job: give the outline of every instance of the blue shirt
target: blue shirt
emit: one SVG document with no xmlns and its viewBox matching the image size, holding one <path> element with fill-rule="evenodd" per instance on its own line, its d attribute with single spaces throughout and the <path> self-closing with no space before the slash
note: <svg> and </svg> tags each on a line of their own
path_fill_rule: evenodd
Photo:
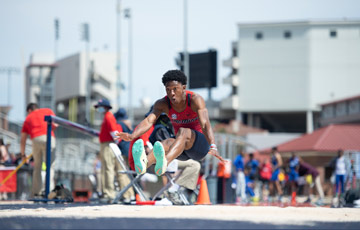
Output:
<svg viewBox="0 0 360 230">
<path fill-rule="evenodd" d="M 244 169 L 244 165 L 243 158 L 241 155 L 239 155 L 235 158 L 234 163 L 235 166 L 237 171 L 242 170 Z"/>
<path fill-rule="evenodd" d="M 299 161 L 298 157 L 292 157 L 294 158 L 290 158 L 289 162 L 289 166 L 291 170 L 295 170 L 298 165 L 299 165 Z"/>
<path fill-rule="evenodd" d="M 250 160 L 249 163 L 248 161 L 246 165 L 250 167 L 251 169 L 250 173 L 251 175 L 255 175 L 257 171 L 259 164 L 259 162 L 255 159 Z"/>
<path fill-rule="evenodd" d="M 275 156 L 274 154 L 271 159 L 271 162 L 274 167 L 277 166 L 278 162 L 276 157 Z"/>
</svg>

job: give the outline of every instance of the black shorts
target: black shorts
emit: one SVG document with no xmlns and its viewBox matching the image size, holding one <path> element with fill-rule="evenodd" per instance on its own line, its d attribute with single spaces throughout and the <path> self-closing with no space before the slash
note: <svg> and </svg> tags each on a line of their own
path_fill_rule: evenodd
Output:
<svg viewBox="0 0 360 230">
<path fill-rule="evenodd" d="M 195 130 L 191 130 L 195 132 L 195 140 L 193 145 L 189 150 L 185 150 L 182 154 L 177 157 L 178 160 L 180 160 L 184 161 L 189 159 L 198 160 L 198 161 L 203 159 L 207 154 L 210 148 L 210 146 L 205 137 L 204 134 L 201 133 Z"/>
</svg>

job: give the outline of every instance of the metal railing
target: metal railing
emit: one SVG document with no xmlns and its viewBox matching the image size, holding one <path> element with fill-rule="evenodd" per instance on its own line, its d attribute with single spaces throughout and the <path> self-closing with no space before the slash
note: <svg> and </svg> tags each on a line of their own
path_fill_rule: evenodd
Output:
<svg viewBox="0 0 360 230">
<path fill-rule="evenodd" d="M 8 148 L 9 153 L 15 153 L 13 154 L 20 153 L 20 136 L 14 133 L 4 129 L 0 128 L 0 137 L 4 139 L 5 144 L 10 144 L 9 149 Z M 26 141 L 26 147 L 25 152 L 28 156 L 31 152 L 32 142 L 29 140 Z"/>
<path fill-rule="evenodd" d="M 99 131 L 67 120 L 59 117 L 53 116 L 45 116 L 45 120 L 47 123 L 47 130 L 46 159 L 46 168 L 45 201 L 47 200 L 48 195 L 50 191 L 50 176 L 51 154 L 51 142 L 52 122 L 62 125 L 81 132 L 93 136 L 99 136 Z M 68 167 L 81 168 L 81 165 L 76 165 L 76 161 L 70 157 L 76 155 L 80 153 L 81 148 L 85 149 L 84 141 L 79 142 L 78 140 L 70 139 L 68 145 L 61 145 L 57 145 L 66 149 L 66 154 L 70 154 L 69 159 L 72 159 L 73 164 Z M 96 149 L 95 145 L 92 145 L 92 150 Z M 77 163 L 81 164 L 81 160 Z M 59 166 L 62 167 L 63 165 Z M 87 151 L 82 151 L 85 152 Z"/>
</svg>

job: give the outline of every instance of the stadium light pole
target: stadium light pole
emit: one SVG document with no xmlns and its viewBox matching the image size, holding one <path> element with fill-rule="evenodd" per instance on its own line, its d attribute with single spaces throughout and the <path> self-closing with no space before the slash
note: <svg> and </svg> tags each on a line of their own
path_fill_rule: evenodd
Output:
<svg viewBox="0 0 360 230">
<path fill-rule="evenodd" d="M 128 20 L 128 67 L 128 81 L 129 79 L 128 86 L 128 105 L 129 119 L 133 125 L 134 117 L 132 102 L 132 94 L 133 88 L 132 90 L 133 85 L 132 80 L 133 80 L 132 67 L 133 53 L 132 46 L 132 17 L 131 8 L 130 10 L 129 8 L 124 10 L 124 15 Z"/>
</svg>

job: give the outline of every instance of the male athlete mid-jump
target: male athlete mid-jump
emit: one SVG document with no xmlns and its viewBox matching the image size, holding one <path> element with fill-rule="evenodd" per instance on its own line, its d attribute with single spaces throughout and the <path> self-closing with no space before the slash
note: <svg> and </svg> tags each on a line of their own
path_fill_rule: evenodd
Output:
<svg viewBox="0 0 360 230">
<path fill-rule="evenodd" d="M 126 141 L 130 141 L 142 135 L 153 126 L 161 114 L 164 113 L 168 115 L 171 121 L 175 131 L 176 137 L 167 139 L 161 142 L 155 142 L 153 150 L 146 156 L 142 139 L 137 140 L 133 146 L 132 152 L 135 165 L 135 169 L 138 174 L 142 174 L 146 172 L 147 167 L 155 163 L 155 173 L 158 175 L 165 173 L 168 163 L 175 159 L 184 160 L 190 159 L 201 160 L 208 154 L 213 155 L 223 162 L 223 158 L 218 153 L 217 147 L 215 144 L 214 135 L 210 123 L 207 110 L 204 99 L 199 95 L 186 90 L 187 79 L 183 72 L 176 70 L 170 70 L 163 75 L 162 81 L 166 90 L 166 96 L 156 101 L 150 114 L 140 123 L 132 134 L 120 132 L 117 137 Z"/>
</svg>

